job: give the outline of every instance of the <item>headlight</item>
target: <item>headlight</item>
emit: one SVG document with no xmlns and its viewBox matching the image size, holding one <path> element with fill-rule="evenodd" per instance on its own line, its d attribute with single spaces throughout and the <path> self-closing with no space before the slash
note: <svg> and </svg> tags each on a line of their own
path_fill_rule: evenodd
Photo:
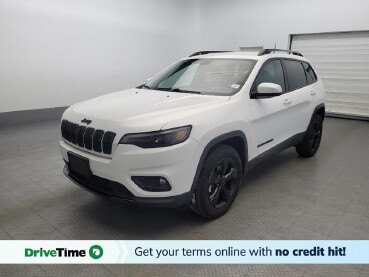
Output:
<svg viewBox="0 0 369 277">
<path fill-rule="evenodd" d="M 119 143 L 122 144 L 130 144 L 138 146 L 142 148 L 152 148 L 165 147 L 181 143 L 187 140 L 191 132 L 192 126 L 185 126 L 183 127 L 176 128 L 160 131 L 150 132 L 146 133 L 142 133 L 128 134 L 123 136 Z"/>
</svg>

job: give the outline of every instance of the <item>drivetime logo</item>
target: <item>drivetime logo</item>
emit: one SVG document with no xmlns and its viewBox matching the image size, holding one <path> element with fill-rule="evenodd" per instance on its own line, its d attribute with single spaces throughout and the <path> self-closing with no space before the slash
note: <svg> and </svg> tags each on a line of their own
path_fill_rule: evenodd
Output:
<svg viewBox="0 0 369 277">
<path fill-rule="evenodd" d="M 89 252 L 90 257 L 94 259 L 98 259 L 102 257 L 103 253 L 103 248 L 101 246 L 97 245 L 94 245 L 90 247 Z"/>
<path fill-rule="evenodd" d="M 82 257 L 86 257 L 87 253 L 86 249 L 69 249 L 65 248 L 45 249 L 42 248 L 38 249 L 25 248 L 25 257 L 65 257 L 69 258 Z M 100 259 L 103 255 L 103 248 L 99 245 L 94 245 L 89 248 L 89 249 L 88 253 L 91 258 L 96 259 Z"/>
</svg>

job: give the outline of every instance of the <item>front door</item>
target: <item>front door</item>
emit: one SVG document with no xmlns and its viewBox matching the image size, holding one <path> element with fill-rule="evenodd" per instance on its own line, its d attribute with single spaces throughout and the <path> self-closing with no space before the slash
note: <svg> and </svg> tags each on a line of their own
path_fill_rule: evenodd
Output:
<svg viewBox="0 0 369 277">
<path fill-rule="evenodd" d="M 294 117 L 290 110 L 293 105 L 292 99 L 290 99 L 290 95 L 286 93 L 286 83 L 282 63 L 280 59 L 273 59 L 266 61 L 260 70 L 252 88 L 252 91 L 256 91 L 258 85 L 265 82 L 279 84 L 282 89 L 282 95 L 268 98 L 264 98 L 250 99 L 253 118 L 251 122 L 251 126 L 253 141 L 252 158 L 257 156 L 287 139 L 292 135 L 291 125 L 293 125 Z"/>
</svg>

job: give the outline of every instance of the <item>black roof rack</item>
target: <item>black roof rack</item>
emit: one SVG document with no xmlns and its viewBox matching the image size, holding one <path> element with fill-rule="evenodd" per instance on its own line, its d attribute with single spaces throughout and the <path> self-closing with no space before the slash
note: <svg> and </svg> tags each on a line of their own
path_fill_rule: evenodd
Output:
<svg viewBox="0 0 369 277">
<path fill-rule="evenodd" d="M 219 53 L 232 52 L 230 51 L 200 51 L 196 52 L 190 55 L 189 57 L 200 55 L 202 55 L 214 53 Z"/>
<path fill-rule="evenodd" d="M 264 49 L 258 53 L 258 56 L 262 56 L 263 55 L 272 53 L 277 52 L 285 52 L 290 54 L 299 56 L 303 57 L 303 56 L 300 52 L 296 51 L 287 50 L 281 49 Z"/>
</svg>

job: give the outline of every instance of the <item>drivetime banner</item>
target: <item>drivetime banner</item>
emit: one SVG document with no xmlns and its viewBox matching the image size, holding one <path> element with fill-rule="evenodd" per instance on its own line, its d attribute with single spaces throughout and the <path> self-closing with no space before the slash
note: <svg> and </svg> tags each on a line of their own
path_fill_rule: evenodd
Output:
<svg viewBox="0 0 369 277">
<path fill-rule="evenodd" d="M 109 240 L 50 240 L 46 241 L 38 240 L 1 240 L 0 245 L 0 263 L 5 264 L 93 264 L 97 263 L 108 264 L 369 264 L 369 240 L 232 240 L 138 240 L 123 240 L 119 241 Z"/>
</svg>

